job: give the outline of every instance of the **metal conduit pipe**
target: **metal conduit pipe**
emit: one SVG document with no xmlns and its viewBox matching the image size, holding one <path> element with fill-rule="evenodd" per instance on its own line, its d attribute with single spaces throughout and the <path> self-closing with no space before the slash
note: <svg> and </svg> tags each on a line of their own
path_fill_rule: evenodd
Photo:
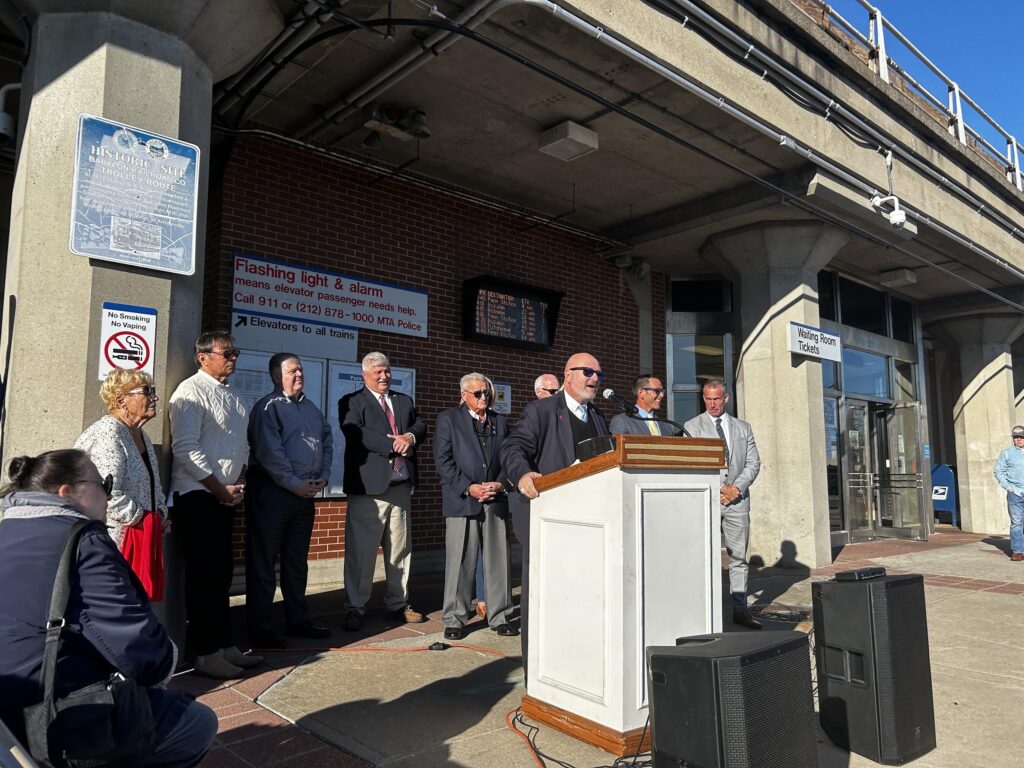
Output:
<svg viewBox="0 0 1024 768">
<path fill-rule="evenodd" d="M 827 112 L 839 115 L 878 143 L 881 150 L 891 151 L 942 187 L 951 191 L 978 211 L 1005 229 L 1016 239 L 1024 240 L 1024 234 L 1018 226 L 997 211 L 992 210 L 967 189 L 946 177 L 940 171 L 918 157 L 912 150 L 883 133 L 810 82 L 792 73 L 754 45 L 689 0 L 665 0 L 693 15 L 743 51 L 746 57 L 753 58 L 792 85 L 799 87 L 825 107 Z"/>
<path fill-rule="evenodd" d="M 292 18 L 267 49 L 267 54 L 231 78 L 217 90 L 215 97 L 214 114 L 222 116 L 245 96 L 254 85 L 278 66 L 281 58 L 287 56 L 308 39 L 328 20 L 332 17 L 332 11 L 324 8 L 314 0 L 309 0 L 303 8 Z"/>
<path fill-rule="evenodd" d="M 424 41 L 419 48 L 411 49 L 372 78 L 344 96 L 338 103 L 324 111 L 321 116 L 299 131 L 299 135 L 314 139 L 321 135 L 330 125 L 339 123 L 360 109 L 382 93 L 461 39 L 459 35 L 448 31 L 442 31 L 434 34 Z M 474 29 L 500 10 L 510 6 L 523 4 L 550 5 L 544 0 L 478 0 L 450 21 L 434 6 L 430 14 L 470 29 Z"/>
</svg>

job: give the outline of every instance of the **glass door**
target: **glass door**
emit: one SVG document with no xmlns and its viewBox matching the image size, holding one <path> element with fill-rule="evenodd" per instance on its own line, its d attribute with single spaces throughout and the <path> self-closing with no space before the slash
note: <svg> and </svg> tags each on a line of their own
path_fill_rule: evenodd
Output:
<svg viewBox="0 0 1024 768">
<path fill-rule="evenodd" d="M 867 540 L 875 537 L 875 502 L 873 490 L 873 444 L 868 402 L 847 399 L 845 404 L 843 426 L 843 475 L 846 479 L 844 508 L 846 512 L 846 522 L 851 541 Z"/>
<path fill-rule="evenodd" d="M 884 462 L 878 468 L 877 484 L 880 515 L 879 535 L 907 538 L 926 538 L 922 525 L 922 508 L 923 478 L 921 470 L 918 403 L 899 403 L 877 409 L 875 416 L 878 433 L 884 432 L 884 436 L 880 437 L 884 451 Z"/>
</svg>

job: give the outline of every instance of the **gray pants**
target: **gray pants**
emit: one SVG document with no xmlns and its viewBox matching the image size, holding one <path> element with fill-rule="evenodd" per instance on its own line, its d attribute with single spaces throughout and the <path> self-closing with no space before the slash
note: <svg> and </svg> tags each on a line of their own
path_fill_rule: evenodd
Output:
<svg viewBox="0 0 1024 768">
<path fill-rule="evenodd" d="M 734 610 L 745 610 L 747 606 L 747 598 L 748 564 L 747 557 L 749 542 L 749 512 L 742 512 L 722 506 L 721 513 L 722 517 L 721 522 L 722 538 L 729 557 L 729 571 L 730 589 Z"/>
<path fill-rule="evenodd" d="M 478 553 L 482 548 L 487 621 L 492 628 L 510 622 L 512 607 L 510 572 L 510 556 L 505 520 L 485 507 L 485 511 L 478 517 L 446 517 L 446 556 L 442 622 L 446 628 L 458 628 L 464 626 L 472 615 L 471 601 L 473 596 Z"/>
</svg>

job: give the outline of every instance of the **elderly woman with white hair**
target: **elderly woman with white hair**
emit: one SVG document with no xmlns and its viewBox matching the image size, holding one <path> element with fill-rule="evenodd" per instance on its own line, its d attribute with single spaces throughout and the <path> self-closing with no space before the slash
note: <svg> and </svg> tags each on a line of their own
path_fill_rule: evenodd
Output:
<svg viewBox="0 0 1024 768">
<path fill-rule="evenodd" d="M 151 376 L 143 371 L 118 369 L 109 373 L 99 391 L 108 413 L 86 429 L 76 441 L 74 447 L 86 451 L 102 476 L 112 475 L 113 485 L 107 507 L 106 523 L 111 536 L 145 587 L 151 600 L 162 601 L 164 580 L 162 536 L 170 527 L 154 446 L 141 427 L 156 415 L 158 396 Z"/>
</svg>

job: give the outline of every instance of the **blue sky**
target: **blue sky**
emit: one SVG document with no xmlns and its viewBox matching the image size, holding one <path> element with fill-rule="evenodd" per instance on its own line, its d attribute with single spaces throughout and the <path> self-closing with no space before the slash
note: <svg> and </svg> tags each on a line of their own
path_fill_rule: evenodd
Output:
<svg viewBox="0 0 1024 768">
<path fill-rule="evenodd" d="M 1019 26 L 1021 5 L 1019 0 L 984 0 L 974 3 L 949 0 L 874 0 L 874 5 L 924 54 L 1020 143 L 1024 144 L 1024 68 L 1021 64 Z M 889 55 L 905 68 L 935 96 L 945 102 L 946 90 L 940 81 L 894 38 L 887 34 L 886 39 Z M 856 0 L 829 0 L 831 6 L 867 37 L 868 31 L 868 13 Z M 1005 141 L 981 119 L 967 111 L 967 123 L 980 133 L 1001 152 L 1005 152 Z"/>
</svg>

